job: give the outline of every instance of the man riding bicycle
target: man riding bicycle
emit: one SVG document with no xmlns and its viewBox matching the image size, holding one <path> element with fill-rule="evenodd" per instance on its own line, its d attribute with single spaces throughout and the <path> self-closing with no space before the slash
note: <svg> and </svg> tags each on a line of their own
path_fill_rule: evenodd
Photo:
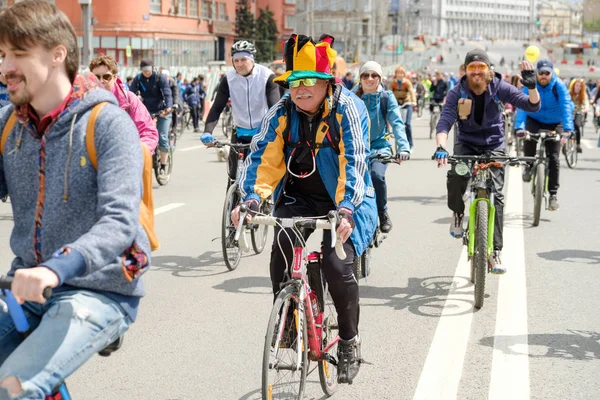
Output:
<svg viewBox="0 0 600 400">
<path fill-rule="evenodd" d="M 346 260 L 339 260 L 331 247 L 331 233 L 324 232 L 322 269 L 338 314 L 340 342 L 338 349 L 338 375 L 340 383 L 351 383 L 358 373 L 360 365 L 358 354 L 360 341 L 358 329 L 359 309 L 359 289 L 352 270 L 354 257 L 362 254 L 370 242 L 376 229 L 377 213 L 374 190 L 368 168 L 369 117 L 363 101 L 335 81 L 331 71 L 337 52 L 331 48 L 334 38 L 325 34 L 317 44 L 310 37 L 294 34 L 285 45 L 284 54 L 287 72 L 275 80 L 279 83 L 290 87 L 290 92 L 265 116 L 259 133 L 253 141 L 241 177 L 243 199 L 251 210 L 259 211 L 259 203 L 273 194 L 276 206 L 274 213 L 276 217 L 324 216 L 331 210 L 337 209 L 342 218 L 337 231 L 347 255 Z M 281 230 L 278 226 L 275 230 L 275 237 L 271 255 L 270 272 L 274 294 L 278 293 L 289 267 L 285 261 L 292 261 L 294 232 L 290 229 Z M 232 212 L 232 221 L 237 225 L 239 221 L 239 207 Z"/>
<path fill-rule="evenodd" d="M 555 75 L 552 62 L 548 59 L 542 59 L 537 62 L 537 91 L 542 99 L 541 108 L 537 111 L 521 110 L 517 111 L 515 126 L 517 137 L 526 137 L 526 132 L 537 133 L 541 129 L 556 131 L 562 137 L 560 142 L 546 141 L 545 146 L 549 161 L 548 188 L 550 195 L 548 210 L 553 211 L 560 209 L 557 197 L 557 193 L 559 186 L 560 158 L 560 148 L 570 136 L 574 128 L 572 115 L 573 107 L 570 94 L 564 82 Z M 536 152 L 536 141 L 526 139 L 523 144 L 523 151 L 525 156 L 534 156 Z M 523 180 L 528 183 L 532 177 L 531 165 L 523 172 Z M 524 93 L 528 92 L 527 88 L 523 88 Z"/>
<path fill-rule="evenodd" d="M 448 92 L 448 84 L 444 79 L 441 71 L 435 71 L 435 78 L 429 90 L 432 94 L 430 105 L 430 112 L 433 113 L 435 107 L 439 107 L 443 104 L 445 99 Z"/>
<path fill-rule="evenodd" d="M 494 156 L 505 156 L 505 145 L 503 104 L 508 103 L 529 111 L 537 111 L 540 107 L 540 100 L 536 87 L 535 76 L 532 64 L 525 61 L 521 63 L 521 68 L 523 84 L 531 88 L 529 96 L 519 91 L 513 86 L 503 80 L 500 74 L 494 72 L 487 54 L 483 50 L 478 49 L 468 52 L 465 59 L 466 74 L 453 89 L 449 91 L 436 130 L 437 148 L 433 156 L 439 167 L 447 164 L 448 152 L 445 148 L 449 130 L 458 119 L 458 132 L 454 149 L 454 155 L 489 155 L 492 160 Z M 501 274 L 506 272 L 506 268 L 502 266 L 500 255 L 503 245 L 503 214 L 504 198 L 502 191 L 504 184 L 504 168 L 496 168 L 492 170 L 496 213 L 493 244 L 494 250 L 490 262 L 493 273 Z M 465 232 L 463 227 L 464 207 L 463 197 L 469 181 L 451 170 L 447 173 L 448 206 L 453 212 L 450 228 L 450 235 L 456 238 L 462 238 Z"/>
<path fill-rule="evenodd" d="M 11 249 L 15 255 L 9 274 L 13 276 L 12 293 L 23 306 L 28 321 L 33 330 L 25 339 L 21 338 L 9 313 L 0 312 L 0 398 L 27 399 L 43 399 L 91 357 L 119 338 L 135 319 L 144 289 L 140 276 L 150 264 L 150 247 L 147 236 L 139 221 L 142 190 L 142 149 L 136 126 L 111 93 L 103 89 L 93 75 L 76 75 L 80 64 L 77 36 L 66 15 L 45 0 L 18 2 L 0 13 L 0 71 L 6 76 L 11 105 L 0 109 L 0 131 L 6 136 L 0 158 L 0 198 L 10 192 L 14 224 L 10 240 Z M 86 145 L 86 133 L 93 107 L 105 102 L 93 127 L 97 154 L 97 169 L 91 164 Z M 52 296 L 46 300 L 42 294 L 47 287 L 54 288 Z"/>
<path fill-rule="evenodd" d="M 209 145 L 215 140 L 212 133 L 218 122 L 221 114 L 227 105 L 230 98 L 233 115 L 234 132 L 231 138 L 231 143 L 250 143 L 253 136 L 257 133 L 263 118 L 267 112 L 280 98 L 279 86 L 273 82 L 274 74 L 269 68 L 254 63 L 255 45 L 246 41 L 238 41 L 232 46 L 231 51 L 234 69 L 227 72 L 221 80 L 218 87 L 216 97 L 207 117 L 202 142 Z M 237 153 L 232 151 L 229 155 L 228 171 L 229 183 L 235 180 L 237 173 Z"/>
<path fill-rule="evenodd" d="M 166 77 L 154 70 L 154 64 L 152 60 L 148 59 L 143 59 L 140 64 L 141 73 L 136 76 L 130 86 L 130 91 L 141 97 L 144 104 L 152 116 L 158 114 L 157 128 L 159 135 L 160 166 L 159 175 L 165 179 L 167 175 L 167 162 L 169 151 L 169 134 L 171 126 L 173 99 L 170 86 Z"/>
</svg>

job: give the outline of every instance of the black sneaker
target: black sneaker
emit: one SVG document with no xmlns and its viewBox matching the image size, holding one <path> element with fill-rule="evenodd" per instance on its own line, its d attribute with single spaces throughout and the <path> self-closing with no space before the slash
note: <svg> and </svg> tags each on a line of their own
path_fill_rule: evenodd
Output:
<svg viewBox="0 0 600 400">
<path fill-rule="evenodd" d="M 380 222 L 380 228 L 381 232 L 385 233 L 389 233 L 391 230 L 393 226 L 391 219 L 387 211 L 385 211 L 379 216 Z"/>
<path fill-rule="evenodd" d="M 338 346 L 338 383 L 345 383 L 352 384 L 360 369 L 360 340 L 359 336 L 357 336 L 350 340 L 346 340 L 340 339 Z"/>
<path fill-rule="evenodd" d="M 577 153 L 582 153 L 582 150 L 581 145 L 577 145 L 576 148 Z"/>
<path fill-rule="evenodd" d="M 551 211 L 555 211 L 559 209 L 559 205 L 556 194 L 552 195 L 550 195 L 549 202 L 548 210 Z"/>
</svg>

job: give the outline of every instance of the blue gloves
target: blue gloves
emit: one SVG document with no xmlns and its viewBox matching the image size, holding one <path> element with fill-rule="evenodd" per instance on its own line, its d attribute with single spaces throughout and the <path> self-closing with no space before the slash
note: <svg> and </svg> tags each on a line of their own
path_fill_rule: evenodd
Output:
<svg viewBox="0 0 600 400">
<path fill-rule="evenodd" d="M 213 135 L 209 133 L 204 133 L 201 137 L 201 139 L 202 143 L 207 144 L 212 143 L 216 141 Z"/>
<path fill-rule="evenodd" d="M 436 150 L 434 154 L 433 158 L 437 160 L 438 159 L 446 159 L 450 156 L 449 155 L 448 151 L 441 146 L 439 146 Z"/>
</svg>

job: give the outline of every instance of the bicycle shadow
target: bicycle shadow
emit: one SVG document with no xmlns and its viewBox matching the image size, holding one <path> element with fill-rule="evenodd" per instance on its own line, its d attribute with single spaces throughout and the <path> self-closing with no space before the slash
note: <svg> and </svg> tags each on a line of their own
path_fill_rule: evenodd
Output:
<svg viewBox="0 0 600 400">
<path fill-rule="evenodd" d="M 439 276 L 425 278 L 409 278 L 407 287 L 379 287 L 360 284 L 361 307 L 368 307 L 387 306 L 399 310 L 405 309 L 414 314 L 420 316 L 437 318 L 442 316 L 442 311 L 446 310 L 445 316 L 456 316 L 473 312 L 473 300 L 465 300 L 465 296 L 473 297 L 473 286 L 468 277 Z M 369 304 L 369 300 L 384 300 L 384 304 Z M 453 296 L 454 292 L 462 296 Z"/>
<path fill-rule="evenodd" d="M 232 278 L 213 286 L 213 288 L 230 293 L 261 294 L 259 295 L 272 294 L 272 287 L 270 277 L 246 276 L 247 277 Z"/>
<path fill-rule="evenodd" d="M 547 260 L 556 261 L 560 261 L 579 264 L 600 264 L 600 252 L 596 251 L 581 250 L 573 249 L 565 249 L 561 250 L 554 250 L 546 252 L 538 253 L 538 256 Z"/>
<path fill-rule="evenodd" d="M 256 389 L 246 394 L 241 396 L 238 400 L 262 400 L 262 389 Z M 303 399 L 304 400 L 324 400 L 330 398 L 329 396 L 323 395 L 319 397 L 310 396 L 305 393 Z M 307 375 L 306 383 L 312 385 L 319 385 L 320 383 L 317 375 L 316 380 L 307 378 L 309 377 Z M 315 364 L 311 363 L 311 366 Z"/>
<path fill-rule="evenodd" d="M 224 274 L 229 272 L 222 259 L 222 252 L 218 251 L 207 251 L 196 257 L 179 256 L 175 255 L 158 256 L 152 257 L 152 264 L 150 268 L 151 271 L 170 272 L 172 276 L 187 278 L 198 278 L 217 275 Z"/>
<path fill-rule="evenodd" d="M 533 213 L 508 213 L 504 215 L 504 226 L 507 227 L 529 229 L 536 228 L 538 227 L 533 226 Z M 540 218 L 540 222 L 550 222 L 550 220 L 545 218 Z"/>
<path fill-rule="evenodd" d="M 446 202 L 446 194 L 438 197 L 428 196 L 402 196 L 388 197 L 387 201 L 404 201 L 413 202 L 417 203 L 421 205 L 436 205 L 442 202 Z"/>
<path fill-rule="evenodd" d="M 497 349 L 508 355 L 526 355 L 531 358 L 555 358 L 568 360 L 591 361 L 598 359 L 600 360 L 600 332 L 572 330 L 568 329 L 568 333 L 544 334 L 514 335 L 504 335 L 484 337 L 480 340 L 480 344 L 486 346 Z M 528 350 L 526 354 L 521 350 L 527 344 Z"/>
</svg>

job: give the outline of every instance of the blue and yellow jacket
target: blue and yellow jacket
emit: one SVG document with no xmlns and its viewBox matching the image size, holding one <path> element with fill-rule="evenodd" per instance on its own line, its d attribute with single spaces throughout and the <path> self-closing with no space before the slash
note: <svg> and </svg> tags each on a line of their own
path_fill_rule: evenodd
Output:
<svg viewBox="0 0 600 400">
<path fill-rule="evenodd" d="M 374 192 L 368 166 L 369 148 L 369 117 L 363 101 L 343 87 L 338 101 L 335 118 L 339 127 L 339 156 L 332 147 L 322 147 L 315 150 L 317 167 L 327 191 L 337 207 L 343 207 L 352 210 L 356 226 L 351 235 L 351 239 L 357 255 L 361 255 L 369 244 L 377 226 L 377 211 Z M 240 179 L 244 201 L 252 199 L 263 200 L 272 195 L 276 205 L 282 194 L 287 174 L 286 166 L 292 150 L 290 146 L 284 149 L 285 145 L 283 134 L 288 123 L 285 105 L 286 94 L 276 105 L 271 108 L 263 119 L 259 133 L 253 138 L 249 154 L 242 169 Z M 327 143 L 326 126 L 332 104 L 332 95 L 331 90 L 324 101 L 322 117 L 317 133 L 316 144 Z M 299 115 L 294 106 L 291 107 L 290 143 L 298 142 Z"/>
</svg>

